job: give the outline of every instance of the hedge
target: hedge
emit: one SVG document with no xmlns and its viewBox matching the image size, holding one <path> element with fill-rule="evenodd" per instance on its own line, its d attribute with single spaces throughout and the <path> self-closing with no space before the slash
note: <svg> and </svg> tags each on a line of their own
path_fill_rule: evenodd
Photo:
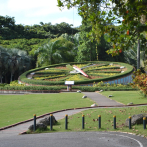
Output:
<svg viewBox="0 0 147 147">
<path fill-rule="evenodd" d="M 0 87 L 0 89 L 1 91 L 6 90 L 20 90 L 25 91 L 23 90 L 28 91 L 26 90 L 31 91 L 31 90 L 34 91 L 32 90 L 40 91 L 44 90 L 53 91 L 59 91 L 63 89 L 66 89 L 66 86 L 6 86 L 4 87 Z M 130 87 L 131 86 L 126 87 L 128 86 L 122 87 L 118 87 L 108 86 L 110 87 L 103 86 L 99 87 L 85 86 L 73 86 L 72 89 L 78 89 L 76 90 L 86 91 L 93 92 L 102 90 L 107 91 L 131 91 L 136 90 L 134 91 L 138 90 L 138 89 Z"/>
<path fill-rule="evenodd" d="M 62 87 L 52 86 L 7 86 L 3 87 L 0 87 L 0 90 L 61 90 Z"/>
</svg>

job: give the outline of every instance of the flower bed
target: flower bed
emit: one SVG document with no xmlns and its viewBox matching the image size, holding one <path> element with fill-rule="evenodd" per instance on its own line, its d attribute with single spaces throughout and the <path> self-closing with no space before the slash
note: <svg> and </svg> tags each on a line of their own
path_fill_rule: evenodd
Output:
<svg viewBox="0 0 147 147">
<path fill-rule="evenodd" d="M 133 72 L 133 68 L 132 66 L 125 63 L 114 62 L 113 65 L 111 62 L 111 64 L 107 61 L 96 61 L 98 62 L 93 61 L 93 62 L 74 63 L 70 63 L 66 64 L 65 63 L 54 65 L 49 66 L 47 67 L 43 67 L 39 69 L 35 69 L 28 71 L 20 76 L 20 81 L 22 81 L 24 83 L 35 85 L 63 85 L 65 81 L 75 81 L 75 85 L 83 84 L 94 83 L 92 82 L 106 81 L 124 76 L 129 74 Z M 75 65 L 80 68 L 88 75 L 88 77 L 84 77 L 84 76 L 77 72 L 75 72 L 75 70 L 73 67 L 73 65 Z M 33 73 L 32 79 L 27 79 L 26 76 L 27 78 L 29 74 Z"/>
</svg>

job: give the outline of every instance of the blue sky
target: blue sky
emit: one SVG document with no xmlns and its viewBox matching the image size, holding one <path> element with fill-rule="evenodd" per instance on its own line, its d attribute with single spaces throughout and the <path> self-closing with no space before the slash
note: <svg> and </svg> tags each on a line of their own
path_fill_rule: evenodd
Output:
<svg viewBox="0 0 147 147">
<path fill-rule="evenodd" d="M 75 28 L 76 27 L 80 25 L 82 20 L 80 16 L 79 16 L 76 8 L 68 10 L 66 8 L 61 11 L 57 6 L 57 0 L 0 0 L 0 15 L 5 16 L 7 15 L 15 18 L 15 22 L 16 24 L 29 25 L 39 24 L 40 22 L 47 23 L 51 22 L 53 24 L 64 22 L 71 24 L 73 24 Z"/>
</svg>

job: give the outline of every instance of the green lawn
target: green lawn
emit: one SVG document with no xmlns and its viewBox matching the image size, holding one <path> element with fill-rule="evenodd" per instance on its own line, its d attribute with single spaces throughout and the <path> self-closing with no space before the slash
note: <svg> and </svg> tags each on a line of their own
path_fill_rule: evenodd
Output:
<svg viewBox="0 0 147 147">
<path fill-rule="evenodd" d="M 33 114 L 36 114 L 38 116 L 47 113 L 57 110 L 65 109 L 69 108 L 84 107 L 89 106 L 94 103 L 93 102 L 93 101 L 89 99 L 82 99 L 83 94 L 79 93 L 60 93 L 58 94 L 36 94 L 16 95 L 0 95 L 0 128 L 6 126 L 22 121 L 29 119 L 33 117 Z"/>
<path fill-rule="evenodd" d="M 129 104 L 127 103 L 133 102 L 133 104 L 140 104 L 147 103 L 147 97 L 145 97 L 138 91 L 106 91 L 99 93 L 107 97 L 110 95 L 114 96 L 109 98 L 111 98 L 111 99 L 124 104 Z"/>
<path fill-rule="evenodd" d="M 135 115 L 133 114 L 147 113 L 147 106 L 141 106 L 143 107 L 139 107 L 121 108 L 103 108 L 87 110 L 76 114 L 68 117 L 68 130 L 65 130 L 65 120 L 63 119 L 58 122 L 58 125 L 53 126 L 53 131 L 50 131 L 48 126 L 48 131 L 44 131 L 47 132 L 54 132 L 59 131 L 57 132 L 70 131 L 113 131 L 128 132 L 136 134 L 140 134 L 146 136 L 147 138 L 147 130 L 145 130 L 143 129 L 143 125 L 133 125 L 131 131 L 128 127 L 124 126 L 125 122 L 126 119 L 130 116 Z M 82 130 L 82 114 L 86 115 L 85 116 L 85 128 L 86 129 Z M 114 130 L 113 125 L 113 116 L 116 115 L 116 124 L 117 128 L 118 129 Z M 98 129 L 98 115 L 101 115 L 101 129 Z"/>
</svg>

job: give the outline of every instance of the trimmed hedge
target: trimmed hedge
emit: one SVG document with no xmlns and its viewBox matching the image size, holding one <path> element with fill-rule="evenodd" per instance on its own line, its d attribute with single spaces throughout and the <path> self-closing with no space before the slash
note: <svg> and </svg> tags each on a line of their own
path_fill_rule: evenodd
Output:
<svg viewBox="0 0 147 147">
<path fill-rule="evenodd" d="M 53 87 L 47 86 L 7 86 L 3 87 L 0 87 L 0 90 L 61 90 L 62 87 L 52 86 Z"/>
<path fill-rule="evenodd" d="M 86 91 L 90 92 L 101 91 L 99 90 L 108 91 L 134 91 L 138 90 L 138 89 L 130 87 L 105 87 L 107 86 L 97 87 L 83 86 L 75 86 L 77 87 L 73 87 L 73 89 L 78 89 L 84 92 L 85 91 L 86 93 Z"/>
<path fill-rule="evenodd" d="M 35 80 L 26 78 L 30 73 L 34 72 L 47 68 L 63 66 L 66 66 L 68 64 L 72 65 L 75 64 L 84 64 L 93 63 L 97 64 L 95 63 L 104 64 L 108 64 L 111 62 L 107 61 L 88 61 L 90 62 L 85 62 L 75 63 L 77 62 L 66 63 L 56 64 L 44 67 L 33 69 L 26 72 L 22 74 L 19 78 L 19 80 L 25 83 L 31 84 L 34 85 L 64 85 L 64 81 L 49 81 Z M 118 62 L 114 62 L 112 63 L 117 64 L 121 66 L 125 66 L 127 69 L 128 70 L 123 73 L 118 73 L 120 74 L 116 75 L 109 77 L 105 78 L 93 79 L 87 80 L 75 81 L 75 85 L 86 84 L 97 82 L 103 81 L 107 81 L 122 77 L 127 75 L 133 72 L 133 66 L 130 65 L 125 63 Z"/>
<path fill-rule="evenodd" d="M 41 91 L 45 90 L 52 91 L 59 91 L 63 89 L 65 89 L 68 87 L 64 86 L 6 86 L 4 87 L 0 87 L 1 92 L 3 90 L 17 90 L 28 91 L 26 90 L 31 91 L 31 90 L 34 91 L 32 90 Z M 72 89 L 76 89 L 78 90 L 78 89 L 84 92 L 84 91 L 93 92 L 102 90 L 107 91 L 132 91 L 137 90 L 139 89 L 133 88 L 130 86 L 122 87 L 118 87 L 108 86 L 110 87 L 103 86 L 99 87 L 85 86 L 73 86 Z"/>
</svg>

